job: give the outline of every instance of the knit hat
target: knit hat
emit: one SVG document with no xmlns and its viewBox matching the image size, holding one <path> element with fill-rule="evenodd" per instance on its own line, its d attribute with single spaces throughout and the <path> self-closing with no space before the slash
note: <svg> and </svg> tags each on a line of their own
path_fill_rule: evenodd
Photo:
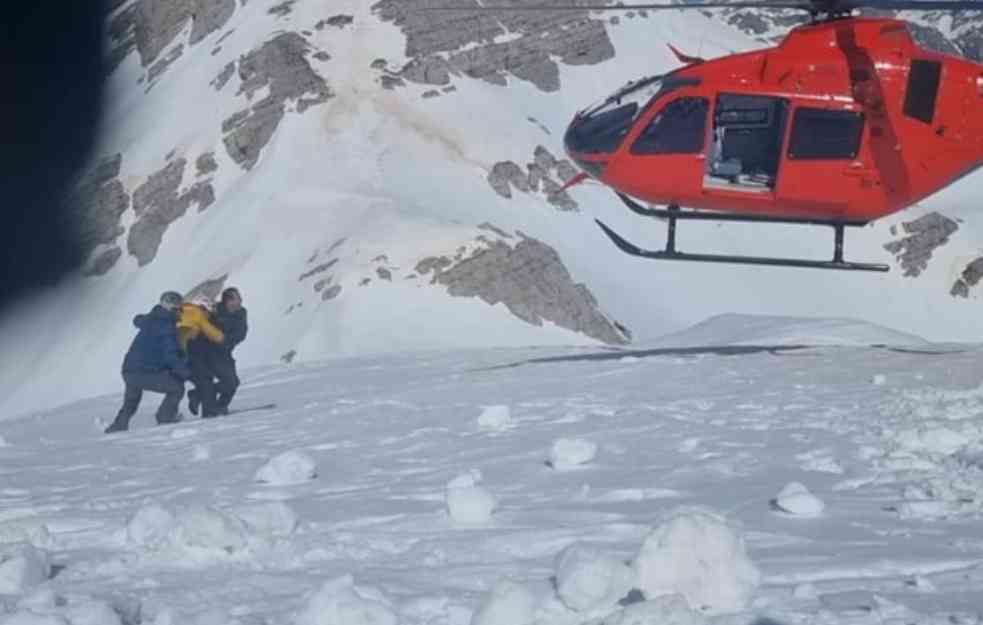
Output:
<svg viewBox="0 0 983 625">
<path fill-rule="evenodd" d="M 165 309 L 173 311 L 178 309 L 181 305 L 183 301 L 181 294 L 173 291 L 167 291 L 162 294 L 160 298 L 160 305 Z"/>
</svg>

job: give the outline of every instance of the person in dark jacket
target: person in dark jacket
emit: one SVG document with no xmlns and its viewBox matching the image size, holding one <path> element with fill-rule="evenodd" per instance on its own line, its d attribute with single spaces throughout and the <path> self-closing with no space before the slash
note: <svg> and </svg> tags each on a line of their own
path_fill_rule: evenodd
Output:
<svg viewBox="0 0 983 625">
<path fill-rule="evenodd" d="M 192 364 L 195 389 L 189 396 L 189 410 L 196 415 L 200 407 L 203 419 L 228 414 L 230 404 L 240 384 L 232 351 L 246 338 L 248 330 L 247 310 L 242 306 L 242 296 L 238 289 L 231 287 L 222 292 L 221 299 L 212 312 L 211 320 L 223 333 L 224 341 L 220 343 L 209 342 L 204 336 L 189 341 L 188 351 Z"/>
<path fill-rule="evenodd" d="M 182 296 L 175 292 L 166 292 L 161 296 L 159 304 L 146 314 L 136 316 L 132 322 L 139 330 L 123 360 L 122 373 L 125 384 L 124 402 L 114 421 L 105 430 L 106 434 L 127 430 L 130 420 L 138 408 L 145 390 L 165 395 L 155 416 L 158 424 L 178 422 L 177 410 L 184 393 L 184 382 L 191 374 L 179 347 L 177 329 L 178 312 L 182 302 Z"/>
</svg>

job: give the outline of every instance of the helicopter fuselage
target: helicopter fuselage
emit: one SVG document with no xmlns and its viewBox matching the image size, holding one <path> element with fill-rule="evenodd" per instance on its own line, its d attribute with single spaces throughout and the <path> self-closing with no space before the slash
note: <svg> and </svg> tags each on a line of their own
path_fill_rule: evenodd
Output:
<svg viewBox="0 0 983 625">
<path fill-rule="evenodd" d="M 634 82 L 598 105 L 576 115 L 565 136 L 567 153 L 585 172 L 616 191 L 649 203 L 675 205 L 714 211 L 863 222 L 897 212 L 934 193 L 983 164 L 983 66 L 955 56 L 925 50 L 916 45 L 902 20 L 850 17 L 797 27 L 776 47 L 691 64 L 669 74 Z"/>
</svg>

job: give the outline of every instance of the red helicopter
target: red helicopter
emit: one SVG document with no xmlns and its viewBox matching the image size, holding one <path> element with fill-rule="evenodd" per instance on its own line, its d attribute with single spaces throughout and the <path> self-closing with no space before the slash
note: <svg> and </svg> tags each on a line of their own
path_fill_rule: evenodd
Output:
<svg viewBox="0 0 983 625">
<path fill-rule="evenodd" d="M 565 150 L 583 171 L 568 187 L 590 177 L 611 188 L 634 213 L 669 221 L 665 250 L 639 249 L 598 220 L 599 227 L 626 253 L 651 259 L 735 263 L 887 272 L 888 265 L 844 261 L 844 231 L 904 209 L 983 165 L 983 66 L 965 59 L 919 48 L 903 20 L 853 16 L 856 9 L 923 10 L 982 10 L 983 2 L 955 0 L 806 0 L 790 2 L 727 2 L 582 6 L 484 7 L 476 10 L 667 10 L 725 8 L 797 9 L 810 13 L 810 22 L 792 29 L 776 47 L 708 60 L 687 56 L 672 48 L 685 66 L 667 74 L 634 80 L 601 102 L 576 114 L 565 133 Z M 687 253 L 676 250 L 676 224 L 682 220 L 738 221 L 830 226 L 835 230 L 832 261 Z M 668 206 L 664 209 L 649 208 L 640 202 Z"/>
</svg>

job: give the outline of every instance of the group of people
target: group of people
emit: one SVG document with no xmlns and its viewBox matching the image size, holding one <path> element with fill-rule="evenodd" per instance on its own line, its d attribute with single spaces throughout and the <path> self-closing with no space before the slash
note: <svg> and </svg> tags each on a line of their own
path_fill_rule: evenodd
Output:
<svg viewBox="0 0 983 625">
<path fill-rule="evenodd" d="M 105 430 L 107 434 L 127 430 L 145 391 L 165 394 L 155 416 L 158 424 L 180 422 L 178 407 L 185 393 L 185 382 L 190 380 L 194 387 L 188 394 L 188 407 L 191 413 L 206 419 L 226 414 L 240 383 L 232 350 L 245 339 L 248 330 L 247 315 L 239 290 L 231 286 L 222 292 L 220 302 L 213 304 L 209 298 L 197 297 L 187 301 L 177 292 L 165 292 L 151 312 L 135 316 L 133 322 L 138 331 L 123 361 L 122 371 L 125 387 L 123 404 L 114 420 Z"/>
</svg>

